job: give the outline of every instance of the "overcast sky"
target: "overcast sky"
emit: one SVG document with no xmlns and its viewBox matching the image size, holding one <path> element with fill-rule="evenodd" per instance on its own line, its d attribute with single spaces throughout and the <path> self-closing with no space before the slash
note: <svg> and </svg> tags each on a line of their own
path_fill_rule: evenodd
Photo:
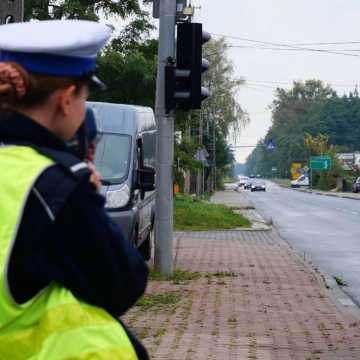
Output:
<svg viewBox="0 0 360 360">
<path fill-rule="evenodd" d="M 196 21 L 203 22 L 205 30 L 212 33 L 261 41 L 284 44 L 330 42 L 360 41 L 360 2 L 355 0 L 220 0 L 193 0 L 193 4 L 202 7 L 197 10 Z M 360 50 L 359 57 L 345 56 L 314 52 L 296 51 L 264 50 L 241 48 L 229 49 L 228 54 L 235 66 L 235 76 L 247 78 L 247 86 L 241 88 L 238 97 L 240 104 L 250 114 L 251 122 L 238 139 L 238 145 L 255 145 L 260 138 L 264 136 L 271 123 L 271 115 L 268 107 L 273 99 L 274 87 L 279 86 L 288 88 L 293 80 L 319 79 L 330 83 L 339 94 L 352 90 L 358 82 L 360 71 Z M 360 49 L 360 44 L 312 45 L 307 47 L 320 49 L 349 50 Z M 252 148 L 236 150 L 237 161 L 244 162 Z M 235 39 L 228 38 L 228 44 L 253 46 L 258 44 Z"/>
</svg>

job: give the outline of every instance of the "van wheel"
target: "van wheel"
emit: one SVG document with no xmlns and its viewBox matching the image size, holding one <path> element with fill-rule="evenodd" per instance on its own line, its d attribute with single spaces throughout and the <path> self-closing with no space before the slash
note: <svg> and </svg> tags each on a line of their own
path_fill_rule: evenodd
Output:
<svg viewBox="0 0 360 360">
<path fill-rule="evenodd" d="M 145 261 L 149 261 L 151 258 L 151 253 L 153 242 L 154 234 L 154 230 L 152 225 L 146 238 L 143 243 L 142 243 L 138 249 L 142 256 Z"/>
</svg>

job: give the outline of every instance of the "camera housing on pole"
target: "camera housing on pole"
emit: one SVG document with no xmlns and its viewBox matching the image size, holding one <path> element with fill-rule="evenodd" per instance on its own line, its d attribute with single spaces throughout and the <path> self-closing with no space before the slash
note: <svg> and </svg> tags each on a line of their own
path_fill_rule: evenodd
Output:
<svg viewBox="0 0 360 360">
<path fill-rule="evenodd" d="M 165 86 L 166 98 L 166 110 L 169 111 L 177 107 L 184 110 L 197 109 L 201 109 L 201 103 L 210 95 L 209 90 L 201 86 L 202 73 L 208 69 L 209 63 L 207 60 L 202 58 L 202 53 L 203 45 L 211 39 L 210 34 L 203 31 L 201 23 L 179 23 L 177 26 L 177 46 L 176 65 L 169 63 L 166 67 L 166 82 Z"/>
<path fill-rule="evenodd" d="M 24 13 L 24 0 L 6 0 L 4 1 L 0 1 L 0 25 L 3 24 L 17 22 L 21 22 L 23 21 Z"/>
</svg>

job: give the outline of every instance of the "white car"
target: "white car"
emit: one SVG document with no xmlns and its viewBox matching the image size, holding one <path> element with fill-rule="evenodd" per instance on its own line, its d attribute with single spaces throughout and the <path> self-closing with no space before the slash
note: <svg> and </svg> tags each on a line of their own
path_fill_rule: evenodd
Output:
<svg viewBox="0 0 360 360">
<path fill-rule="evenodd" d="M 245 187 L 246 184 L 250 182 L 250 179 L 248 177 L 242 176 L 240 178 L 239 176 L 238 186 L 241 187 Z"/>
<path fill-rule="evenodd" d="M 265 182 L 261 181 L 254 181 L 256 182 L 252 183 L 251 188 L 251 192 L 256 191 L 264 191 L 264 192 L 266 191 L 266 187 Z"/>
<path fill-rule="evenodd" d="M 236 190 L 237 186 L 237 184 L 235 183 L 225 183 L 224 185 L 224 189 L 227 190 Z"/>
<path fill-rule="evenodd" d="M 291 187 L 294 188 L 299 188 L 303 186 L 309 186 L 309 177 L 304 175 L 302 175 L 296 179 L 291 181 Z"/>
</svg>

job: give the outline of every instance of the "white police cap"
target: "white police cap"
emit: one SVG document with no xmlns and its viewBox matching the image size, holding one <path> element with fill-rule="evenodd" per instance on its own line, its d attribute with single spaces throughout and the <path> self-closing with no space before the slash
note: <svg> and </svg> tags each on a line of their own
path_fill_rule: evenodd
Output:
<svg viewBox="0 0 360 360">
<path fill-rule="evenodd" d="M 107 26 L 96 22 L 77 20 L 50 20 L 48 21 L 40 21 L 8 24 L 0 26 L 0 61 L 13 61 L 18 63 L 31 72 L 56 76 L 73 77 L 78 77 L 89 76 L 97 86 L 101 86 L 102 82 L 93 75 L 96 69 L 96 56 L 100 49 L 104 47 L 111 35 L 111 29 Z"/>
</svg>

